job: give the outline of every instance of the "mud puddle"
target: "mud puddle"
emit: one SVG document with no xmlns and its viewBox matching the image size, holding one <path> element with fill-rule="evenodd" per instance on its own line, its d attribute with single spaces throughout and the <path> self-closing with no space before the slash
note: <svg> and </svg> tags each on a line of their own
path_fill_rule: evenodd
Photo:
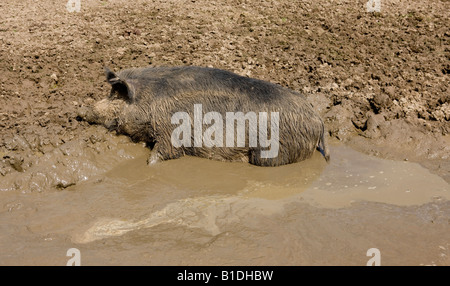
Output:
<svg viewBox="0 0 450 286">
<path fill-rule="evenodd" d="M 148 150 L 138 145 L 122 142 L 113 146 L 111 153 L 126 145 L 121 162 L 113 161 L 110 170 L 103 172 L 92 172 L 92 168 L 87 169 L 86 179 L 60 190 L 49 188 L 41 192 L 5 191 L 0 193 L 2 205 L 0 216 L 0 265 L 66 265 L 66 250 L 75 247 L 81 251 L 83 265 L 322 265 L 365 265 L 368 259 L 365 252 L 372 247 L 379 247 L 385 264 L 449 264 L 450 235 L 448 229 L 450 218 L 450 186 L 444 180 L 415 163 L 384 160 L 368 156 L 341 145 L 332 146 L 332 161 L 327 165 L 318 152 L 309 160 L 295 164 L 273 168 L 263 168 L 241 163 L 219 162 L 190 157 L 164 162 L 155 166 L 146 166 Z M 95 160 L 85 164 L 95 164 Z"/>
</svg>

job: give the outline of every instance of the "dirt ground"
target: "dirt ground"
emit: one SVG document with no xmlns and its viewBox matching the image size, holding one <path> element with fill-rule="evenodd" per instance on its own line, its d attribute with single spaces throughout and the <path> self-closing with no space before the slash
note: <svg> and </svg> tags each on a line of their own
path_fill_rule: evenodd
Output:
<svg viewBox="0 0 450 286">
<path fill-rule="evenodd" d="M 366 13 L 364 1 L 195 1 L 81 1 L 81 12 L 69 13 L 61 1 L 2 1 L 0 29 L 1 62 L 0 85 L 0 156 L 0 175 L 22 171 L 30 167 L 34 158 L 75 137 L 84 136 L 87 124 L 76 120 L 76 110 L 92 98 L 96 100 L 105 96 L 109 88 L 104 80 L 103 65 L 115 69 L 152 65 L 193 65 L 217 67 L 280 84 L 305 93 L 322 112 L 331 136 L 354 143 L 360 150 L 391 158 L 419 161 L 450 181 L 450 146 L 448 136 L 450 130 L 449 53 L 449 3 L 445 1 L 390 1 L 382 4 L 382 13 Z"/>
<path fill-rule="evenodd" d="M 114 70 L 151 65 L 159 66 L 192 65 L 216 67 L 286 86 L 307 95 L 324 119 L 330 136 L 364 153 L 384 158 L 417 162 L 450 183 L 450 95 L 449 86 L 450 56 L 450 2 L 442 0 L 403 0 L 381 1 L 381 13 L 367 13 L 365 0 L 303 1 L 280 0 L 276 1 L 236 0 L 231 1 L 181 0 L 130 1 L 120 0 L 99 1 L 81 0 L 81 12 L 68 13 L 65 0 L 3 0 L 0 5 L 0 180 L 12 175 L 19 176 L 34 167 L 47 156 L 53 156 L 56 149 L 64 144 L 91 145 L 111 139 L 98 128 L 78 119 L 77 112 L 80 108 L 106 96 L 110 89 L 104 78 L 103 66 L 107 66 Z M 56 182 L 53 187 L 61 190 L 75 184 L 81 179 L 75 176 L 72 181 Z M 106 147 L 96 151 L 95 157 L 108 151 Z M 16 180 L 13 189 L 21 189 Z M 80 162 L 79 168 L 90 169 Z M 43 191 L 38 187 L 27 191 Z"/>
</svg>

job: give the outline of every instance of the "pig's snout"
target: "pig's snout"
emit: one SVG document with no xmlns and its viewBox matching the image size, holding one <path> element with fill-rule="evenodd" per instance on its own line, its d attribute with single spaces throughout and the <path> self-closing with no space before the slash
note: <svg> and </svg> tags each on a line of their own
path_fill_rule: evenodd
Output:
<svg viewBox="0 0 450 286">
<path fill-rule="evenodd" d="M 78 111 L 77 116 L 77 120 L 80 121 L 86 121 L 90 123 L 97 123 L 96 117 L 91 107 L 81 107 Z"/>
<path fill-rule="evenodd" d="M 102 100 L 91 106 L 83 107 L 79 109 L 77 119 L 86 121 L 92 124 L 100 124 L 111 130 L 117 129 L 119 125 L 118 117 L 123 116 L 122 112 L 126 107 L 126 103 L 122 100 L 112 100 L 114 101 L 106 100 Z"/>
</svg>

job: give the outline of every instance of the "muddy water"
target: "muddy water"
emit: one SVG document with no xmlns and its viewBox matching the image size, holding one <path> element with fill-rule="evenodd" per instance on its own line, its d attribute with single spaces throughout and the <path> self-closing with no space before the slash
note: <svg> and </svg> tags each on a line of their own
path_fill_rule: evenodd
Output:
<svg viewBox="0 0 450 286">
<path fill-rule="evenodd" d="M 0 185 L 4 191 L 0 193 L 2 205 L 0 216 L 0 265 L 66 265 L 66 250 L 74 247 L 80 249 L 82 265 L 322 265 L 365 265 L 368 259 L 366 252 L 369 248 L 378 247 L 383 255 L 382 263 L 396 265 L 449 264 L 450 185 L 417 164 L 384 160 L 364 155 L 342 145 L 332 145 L 332 161 L 327 165 L 319 153 L 304 162 L 275 168 L 263 168 L 241 163 L 229 163 L 189 157 L 160 163 L 155 166 L 146 166 L 147 149 L 124 139 L 110 139 L 108 149 L 96 147 L 97 153 L 88 155 L 78 153 L 64 160 L 84 163 L 57 165 L 61 172 L 51 173 L 55 164 L 50 158 L 40 161 L 33 169 L 21 176 L 33 178 L 40 169 L 43 188 L 39 188 L 37 181 L 22 180 L 10 175 Z M 74 166 L 80 171 L 72 183 L 63 188 L 59 182 Z M 19 187 L 20 182 L 31 183 L 38 192 Z M 65 162 L 58 154 L 58 162 Z"/>
</svg>

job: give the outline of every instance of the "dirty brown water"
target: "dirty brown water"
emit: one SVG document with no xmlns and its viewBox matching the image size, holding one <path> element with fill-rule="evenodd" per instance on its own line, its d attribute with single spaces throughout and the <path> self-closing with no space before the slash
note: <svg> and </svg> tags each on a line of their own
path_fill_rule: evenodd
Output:
<svg viewBox="0 0 450 286">
<path fill-rule="evenodd" d="M 317 151 L 310 160 L 274 168 L 264 168 L 242 163 L 218 162 L 205 159 L 189 157 L 163 162 L 154 166 L 147 166 L 146 161 L 149 151 L 141 145 L 130 143 L 120 135 L 107 149 L 94 146 L 97 153 L 89 153 L 89 148 L 79 144 L 86 151 L 54 153 L 54 157 L 43 158 L 33 171 L 20 175 L 29 179 L 23 180 L 16 176 L 6 176 L 0 184 L 2 208 L 0 214 L 0 265 L 65 265 L 68 259 L 65 252 L 72 247 L 80 249 L 82 265 L 328 265 L 365 265 L 368 259 L 366 252 L 369 248 L 378 247 L 383 255 L 382 263 L 396 265 L 449 264 L 450 235 L 448 229 L 450 218 L 449 209 L 450 185 L 441 178 L 415 163 L 385 160 L 362 154 L 342 145 L 331 145 L 332 160 L 328 165 Z M 69 173 L 72 177 L 63 189 L 60 183 Z M 52 173 L 56 169 L 60 170 L 59 176 Z M 20 184 L 28 184 L 28 188 L 21 188 Z M 45 188 L 38 188 L 39 181 Z M 67 164 L 78 160 L 83 162 Z M 31 187 L 40 191 L 30 191 Z"/>
</svg>

